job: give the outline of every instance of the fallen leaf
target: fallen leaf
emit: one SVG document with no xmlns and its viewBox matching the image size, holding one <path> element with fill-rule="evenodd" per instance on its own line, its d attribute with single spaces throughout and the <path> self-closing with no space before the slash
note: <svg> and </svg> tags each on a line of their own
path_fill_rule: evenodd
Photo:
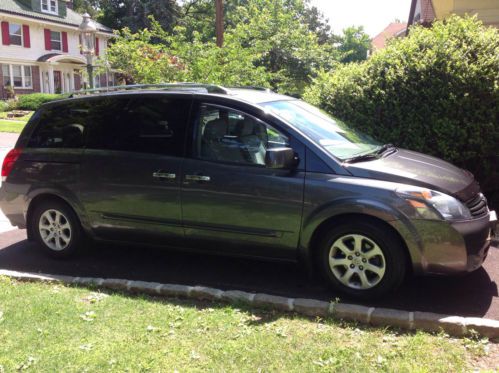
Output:
<svg viewBox="0 0 499 373">
<path fill-rule="evenodd" d="M 92 344 L 83 344 L 85 345 L 80 345 L 79 347 L 80 349 L 85 351 L 89 351 L 93 348 Z"/>
<path fill-rule="evenodd" d="M 84 321 L 91 322 L 96 318 L 96 315 L 94 311 L 88 311 L 83 314 L 80 315 L 80 318 L 84 320 Z"/>
<path fill-rule="evenodd" d="M 151 325 L 148 325 L 146 329 L 149 332 L 159 331 L 161 329 L 156 327 L 155 327 Z"/>
<path fill-rule="evenodd" d="M 194 360 L 199 360 L 201 357 L 196 351 L 192 350 L 190 356 L 191 359 Z"/>
<path fill-rule="evenodd" d="M 26 370 L 36 363 L 36 359 L 34 357 L 30 356 L 29 356 L 26 362 L 24 362 L 18 365 L 16 368 L 18 371 L 25 370 Z"/>
<path fill-rule="evenodd" d="M 99 302 L 103 300 L 109 296 L 108 294 L 93 292 L 88 295 L 82 298 L 82 301 L 89 303 L 95 303 Z"/>
</svg>

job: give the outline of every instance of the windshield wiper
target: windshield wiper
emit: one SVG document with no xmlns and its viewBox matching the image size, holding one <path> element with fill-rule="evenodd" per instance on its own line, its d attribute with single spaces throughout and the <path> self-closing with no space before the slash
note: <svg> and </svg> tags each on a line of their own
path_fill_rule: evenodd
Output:
<svg viewBox="0 0 499 373">
<path fill-rule="evenodd" d="M 396 149 L 393 144 L 384 144 L 377 149 L 373 152 L 356 156 L 349 158 L 344 161 L 346 163 L 352 163 L 371 160 L 375 159 L 379 159 L 385 152 L 389 151 L 396 150 Z"/>
<path fill-rule="evenodd" d="M 386 152 L 390 150 L 391 151 L 396 150 L 395 146 L 393 144 L 389 143 L 387 144 L 385 144 L 378 148 L 375 153 L 377 155 L 382 155 Z"/>
<path fill-rule="evenodd" d="M 352 163 L 369 160 L 375 159 L 379 159 L 379 156 L 375 153 L 367 153 L 369 154 L 364 154 L 352 157 L 345 160 L 343 161 L 346 163 Z"/>
</svg>

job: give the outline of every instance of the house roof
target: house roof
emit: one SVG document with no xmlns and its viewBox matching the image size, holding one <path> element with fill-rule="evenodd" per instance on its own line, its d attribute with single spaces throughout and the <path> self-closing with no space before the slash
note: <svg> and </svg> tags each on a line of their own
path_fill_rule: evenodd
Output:
<svg viewBox="0 0 499 373">
<path fill-rule="evenodd" d="M 424 23 L 433 22 L 431 21 L 435 20 L 436 16 L 433 5 L 431 0 L 421 0 L 420 3 L 421 9 L 421 13 L 419 22 Z"/>
<path fill-rule="evenodd" d="M 436 15 L 432 0 L 411 0 L 411 4 L 409 17 L 408 22 L 409 26 L 415 23 L 426 25 L 430 24 L 432 22 L 436 19 Z"/>
<path fill-rule="evenodd" d="M 47 21 L 77 27 L 82 23 L 83 17 L 78 13 L 67 7 L 67 13 L 65 17 L 38 12 L 34 11 L 17 1 L 13 0 L 1 0 L 0 5 L 0 13 L 5 13 L 23 16 L 35 19 Z M 95 22 L 98 30 L 102 32 L 111 33 L 111 29 L 99 23 Z"/>
<path fill-rule="evenodd" d="M 386 45 L 387 40 L 394 37 L 398 36 L 405 31 L 407 27 L 407 23 L 397 22 L 393 22 L 388 25 L 382 32 L 377 35 L 372 39 L 372 43 L 373 49 L 383 49 Z"/>
</svg>

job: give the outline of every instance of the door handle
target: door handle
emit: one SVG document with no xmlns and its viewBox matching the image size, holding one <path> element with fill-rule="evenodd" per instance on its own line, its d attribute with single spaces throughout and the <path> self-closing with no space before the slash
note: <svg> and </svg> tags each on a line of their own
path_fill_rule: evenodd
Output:
<svg viewBox="0 0 499 373">
<path fill-rule="evenodd" d="M 164 179 L 169 179 L 171 180 L 176 178 L 176 174 L 172 173 L 170 173 L 159 171 L 157 171 L 152 174 L 153 178 Z"/>
<path fill-rule="evenodd" d="M 210 181 L 210 177 L 209 176 L 199 175 L 185 175 L 185 179 L 191 181 L 201 181 L 206 182 Z"/>
</svg>

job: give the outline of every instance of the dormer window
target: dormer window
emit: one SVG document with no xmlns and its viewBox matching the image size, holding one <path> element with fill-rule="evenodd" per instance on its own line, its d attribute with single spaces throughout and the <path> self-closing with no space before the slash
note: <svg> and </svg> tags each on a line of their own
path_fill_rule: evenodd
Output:
<svg viewBox="0 0 499 373">
<path fill-rule="evenodd" d="M 58 1 L 56 0 L 41 0 L 41 10 L 46 13 L 57 14 L 58 14 Z"/>
</svg>

